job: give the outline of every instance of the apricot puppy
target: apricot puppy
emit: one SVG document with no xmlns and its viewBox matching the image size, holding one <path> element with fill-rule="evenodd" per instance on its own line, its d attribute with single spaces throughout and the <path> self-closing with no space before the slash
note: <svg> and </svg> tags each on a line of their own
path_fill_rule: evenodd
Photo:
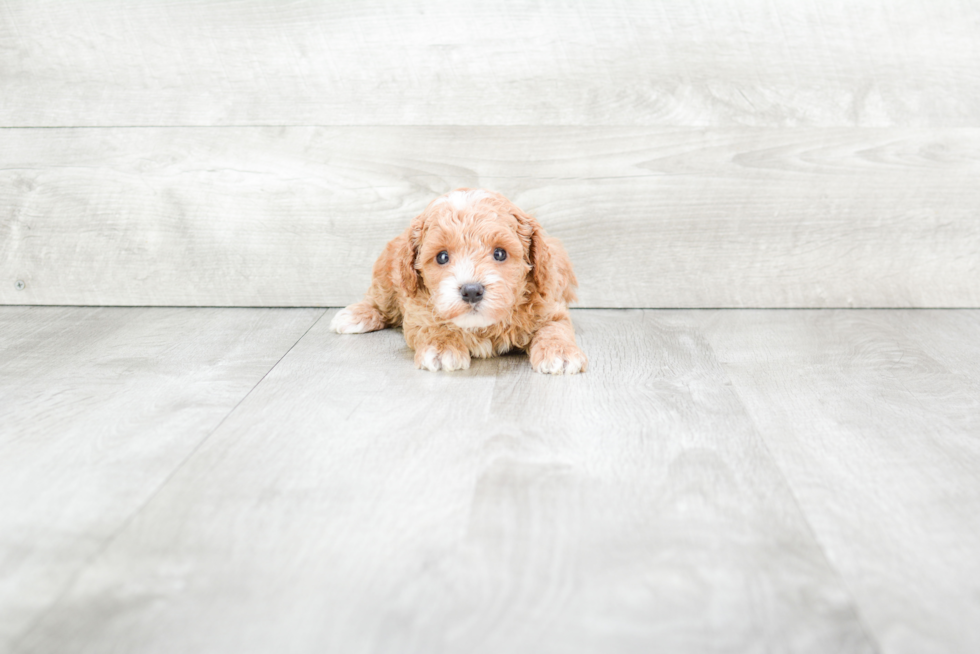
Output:
<svg viewBox="0 0 980 654">
<path fill-rule="evenodd" d="M 498 193 L 482 190 L 459 189 L 433 200 L 401 235 L 390 241 L 374 265 L 372 283 L 364 299 L 338 312 L 330 325 L 338 333 L 363 333 L 402 325 L 407 344 L 415 351 L 416 368 L 450 371 L 469 368 L 471 357 L 486 358 L 517 348 L 527 350 L 534 371 L 552 374 L 573 374 L 587 370 L 587 358 L 577 346 L 567 304 L 576 300 L 574 289 L 577 283 L 569 258 L 559 240 L 547 236 L 537 221 Z"/>
</svg>

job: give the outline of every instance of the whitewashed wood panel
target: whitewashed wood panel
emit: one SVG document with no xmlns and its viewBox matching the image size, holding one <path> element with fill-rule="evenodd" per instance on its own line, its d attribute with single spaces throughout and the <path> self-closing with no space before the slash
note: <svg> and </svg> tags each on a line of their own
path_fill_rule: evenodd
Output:
<svg viewBox="0 0 980 654">
<path fill-rule="evenodd" d="M 12 653 L 14 641 L 70 586 L 81 570 L 106 547 L 116 534 L 316 320 L 320 310 L 0 307 L 0 651 Z"/>
<path fill-rule="evenodd" d="M 885 653 L 934 652 L 969 654 L 980 650 L 980 434 L 980 387 L 977 372 L 980 361 L 980 312 L 976 311 L 771 312 L 720 312 L 705 319 L 710 342 L 790 485 L 820 542 L 854 594 L 860 615 Z"/>
<path fill-rule="evenodd" d="M 978 307 L 980 301 L 980 129 L 702 129 L 526 127 L 299 127 L 275 128 L 10 129 L 0 131 L 0 304 L 338 306 L 357 300 L 366 289 L 375 256 L 433 197 L 459 186 L 485 187 L 503 191 L 565 242 L 579 275 L 581 307 Z"/>
<path fill-rule="evenodd" d="M 173 0 L 73 2 L 6 1 L 0 4 L 0 126 L 323 124 L 463 124 L 670 125 L 693 126 L 980 126 L 980 4 L 966 0 L 798 0 L 701 0 L 665 2 L 575 0 L 559 3 L 442 0 L 317 2 Z"/>
<path fill-rule="evenodd" d="M 649 652 L 874 652 L 841 581 L 811 537 L 809 527 L 709 347 L 687 318 L 628 312 L 575 312 L 578 336 L 592 363 L 588 373 L 563 379 L 533 374 L 524 355 L 475 362 L 470 370 L 448 374 L 417 371 L 398 331 L 346 337 L 328 332 L 326 317 L 319 321 L 19 642 L 18 652 L 265 652 L 520 653 Z"/>
</svg>

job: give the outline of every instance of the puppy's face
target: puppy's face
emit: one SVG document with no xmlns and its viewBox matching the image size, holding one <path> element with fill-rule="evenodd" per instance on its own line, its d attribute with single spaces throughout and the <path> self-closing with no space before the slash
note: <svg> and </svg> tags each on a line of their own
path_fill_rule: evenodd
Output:
<svg viewBox="0 0 980 654">
<path fill-rule="evenodd" d="M 530 238 L 517 216 L 519 211 L 502 196 L 481 191 L 455 191 L 433 202 L 423 213 L 416 246 L 417 255 L 415 267 L 430 295 L 430 306 L 437 317 L 468 329 L 487 327 L 507 319 L 524 290 L 526 278 L 530 269 L 528 253 Z"/>
</svg>

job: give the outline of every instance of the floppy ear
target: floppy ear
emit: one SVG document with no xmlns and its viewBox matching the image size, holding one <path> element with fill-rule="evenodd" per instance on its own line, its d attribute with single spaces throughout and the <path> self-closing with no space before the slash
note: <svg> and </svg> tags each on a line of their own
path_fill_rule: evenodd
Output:
<svg viewBox="0 0 980 654">
<path fill-rule="evenodd" d="M 546 299 L 559 301 L 572 302 L 576 299 L 574 288 L 577 284 L 567 253 L 558 241 L 548 236 L 535 218 L 517 209 L 513 212 L 519 223 L 522 238 L 528 238 L 525 260 L 531 266 L 530 275 L 539 294 Z"/>
<path fill-rule="evenodd" d="M 400 285 L 407 290 L 410 295 L 415 295 L 424 285 L 420 273 L 416 267 L 424 224 L 423 215 L 419 214 L 412 222 L 403 234 L 399 246 L 394 265 Z"/>
<path fill-rule="evenodd" d="M 550 296 L 552 291 L 551 266 L 552 266 L 550 249 L 543 229 L 535 218 L 515 207 L 513 214 L 518 221 L 520 237 L 527 243 L 525 250 L 525 261 L 530 267 L 529 274 L 539 293 L 543 296 Z"/>
</svg>

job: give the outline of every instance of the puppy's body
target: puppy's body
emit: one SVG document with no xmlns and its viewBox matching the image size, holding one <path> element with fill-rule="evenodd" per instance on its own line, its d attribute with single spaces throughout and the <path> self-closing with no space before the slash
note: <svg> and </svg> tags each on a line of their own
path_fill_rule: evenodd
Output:
<svg viewBox="0 0 980 654">
<path fill-rule="evenodd" d="M 586 370 L 587 359 L 576 344 L 567 304 L 575 300 L 576 281 L 568 256 L 558 240 L 547 236 L 538 223 L 500 194 L 478 190 L 460 189 L 434 200 L 401 235 L 390 241 L 374 266 L 372 284 L 364 300 L 337 313 L 331 327 L 341 333 L 360 333 L 401 325 L 408 345 L 415 350 L 415 366 L 431 370 L 468 369 L 471 357 L 485 358 L 515 349 L 527 349 L 535 371 L 556 374 L 571 374 Z"/>
</svg>

